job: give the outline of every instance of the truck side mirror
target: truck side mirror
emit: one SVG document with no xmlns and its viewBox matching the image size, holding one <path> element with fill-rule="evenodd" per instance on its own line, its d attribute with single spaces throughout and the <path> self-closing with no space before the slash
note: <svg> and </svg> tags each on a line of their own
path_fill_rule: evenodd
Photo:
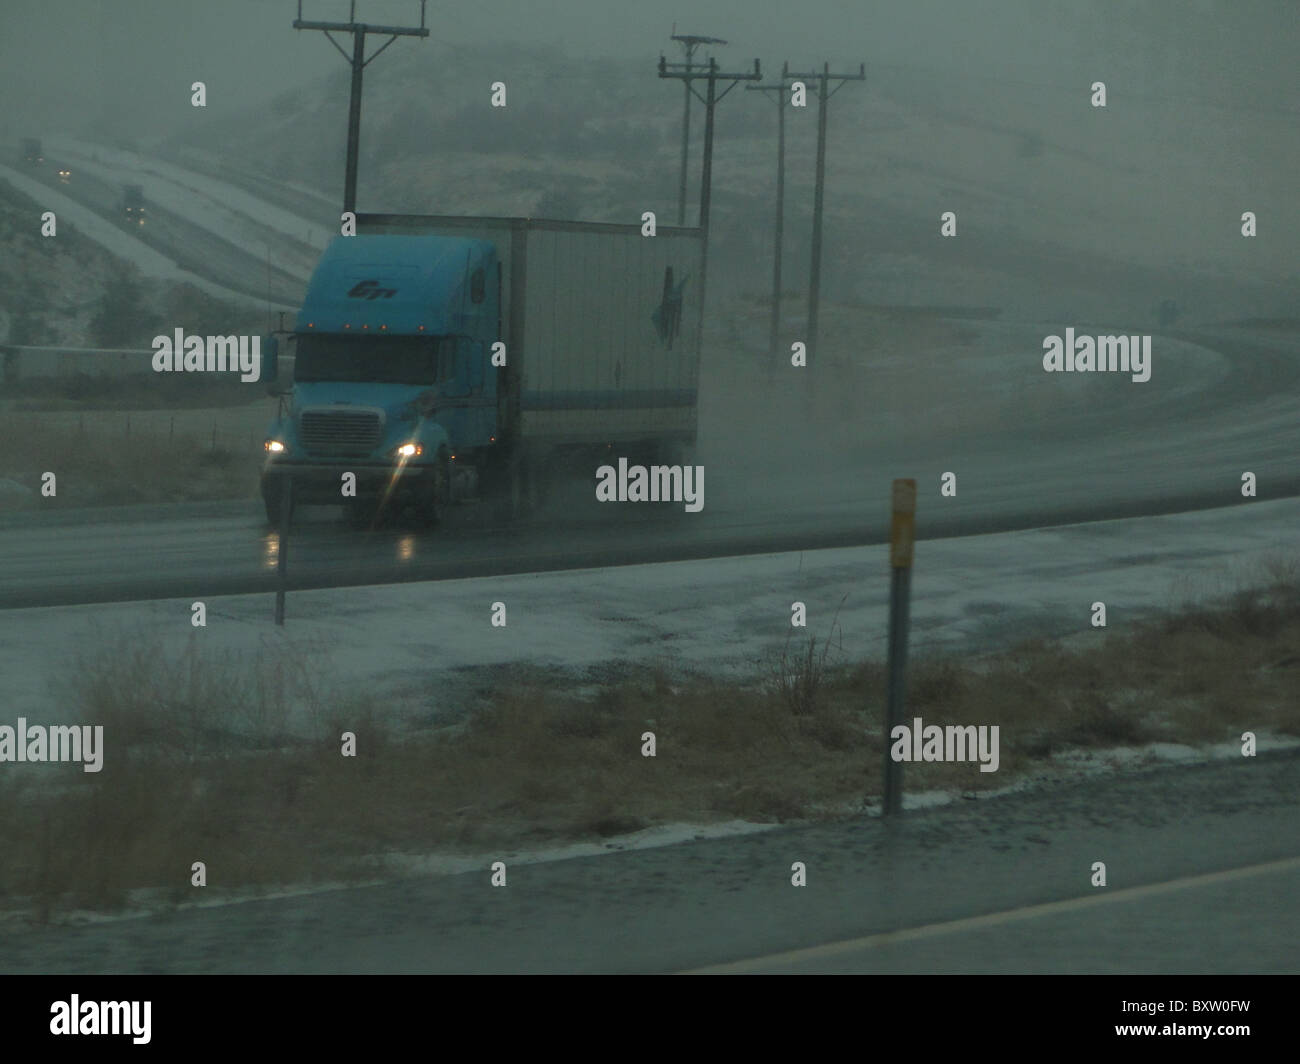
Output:
<svg viewBox="0 0 1300 1064">
<path fill-rule="evenodd" d="M 272 335 L 264 335 L 260 340 L 261 361 L 260 374 L 257 382 L 264 383 L 275 383 L 278 377 L 278 358 L 279 348 L 278 339 Z"/>
</svg>

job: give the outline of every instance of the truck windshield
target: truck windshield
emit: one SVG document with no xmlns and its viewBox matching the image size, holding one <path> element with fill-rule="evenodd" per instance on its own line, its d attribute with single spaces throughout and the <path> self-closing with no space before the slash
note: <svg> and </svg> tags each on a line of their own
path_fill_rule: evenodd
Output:
<svg viewBox="0 0 1300 1064">
<path fill-rule="evenodd" d="M 308 333 L 297 336 L 294 376 L 296 381 L 362 381 L 430 385 L 446 379 L 450 375 L 455 344 L 450 337 L 416 336 L 352 335 L 346 336 Z"/>
</svg>

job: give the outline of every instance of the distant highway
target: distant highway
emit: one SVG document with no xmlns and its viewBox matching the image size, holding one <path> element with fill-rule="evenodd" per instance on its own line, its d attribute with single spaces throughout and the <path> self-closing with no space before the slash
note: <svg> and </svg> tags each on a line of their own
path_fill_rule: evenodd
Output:
<svg viewBox="0 0 1300 1064">
<path fill-rule="evenodd" d="M 757 475 L 723 439 L 706 450 L 706 505 L 698 515 L 663 506 L 601 506 L 588 479 L 561 483 L 549 508 L 533 520 L 504 525 L 488 505 L 460 507 L 441 531 L 394 527 L 370 531 L 350 529 L 332 509 L 305 510 L 293 529 L 289 587 L 320 588 L 880 543 L 886 538 L 888 488 L 893 476 L 914 475 L 934 487 L 918 516 L 921 538 L 960 535 L 1248 503 L 1240 494 L 1242 471 L 1255 472 L 1261 499 L 1300 495 L 1300 339 L 1228 328 L 1178 335 L 1213 348 L 1229 361 L 1228 377 L 1193 395 L 1162 402 L 1142 385 L 1131 385 L 1129 405 L 1087 406 L 1035 429 L 1010 424 L 998 432 L 957 435 L 936 432 L 929 444 L 883 445 L 821 470 L 774 447 L 772 469 Z M 266 528 L 260 501 L 187 507 L 14 514 L 0 520 L 0 608 L 264 591 L 272 585 L 274 540 Z M 956 466 L 962 474 L 956 498 L 937 499 L 940 475 Z"/>
<path fill-rule="evenodd" d="M 701 460 L 707 470 L 705 511 L 688 515 L 663 507 L 603 507 L 595 501 L 589 477 L 561 485 L 549 508 L 531 521 L 503 524 L 490 505 L 457 508 L 448 526 L 432 534 L 415 529 L 350 530 L 327 509 L 295 523 L 290 587 L 328 587 L 875 543 L 885 538 L 889 481 L 908 474 L 934 487 L 946 470 L 961 473 L 956 497 L 921 496 L 920 536 L 960 535 L 1244 503 L 1239 490 L 1243 471 L 1256 474 L 1261 500 L 1300 493 L 1300 338 L 1295 331 L 1209 325 L 1159 334 L 1198 345 L 1218 355 L 1227 375 L 1198 377 L 1201 369 L 1158 358 L 1152 382 L 1111 389 L 1105 401 L 1060 405 L 1047 418 L 1028 402 L 999 422 L 976 429 L 929 418 L 923 399 L 910 407 L 883 393 L 859 414 L 862 445 L 854 451 L 813 451 L 799 441 L 816 438 L 822 416 L 791 402 L 787 421 L 769 426 L 757 443 L 731 431 L 745 424 L 746 411 L 725 406 L 730 383 L 724 374 L 701 381 Z M 268 587 L 271 546 L 259 502 L 130 512 L 22 512 L 0 519 L 0 608 L 255 591 Z M 236 247 L 223 236 L 202 230 L 203 211 L 190 219 L 153 207 L 139 233 L 216 281 L 265 298 L 265 249 Z M 32 171 L 122 225 L 119 184 L 96 178 L 95 167 L 75 162 L 69 185 L 57 181 L 58 158 Z M 315 249 L 299 241 L 285 259 L 303 263 L 300 272 L 271 271 L 271 290 L 289 306 L 298 303 Z M 1033 363 L 1001 366 L 969 396 L 972 404 L 1007 401 L 999 390 L 1041 372 Z M 1024 326 L 1015 357 L 1032 359 L 1043 326 Z M 881 430 L 883 410 L 901 427 Z M 294 195 L 281 189 L 276 202 L 291 204 Z"/>
<path fill-rule="evenodd" d="M 20 168 L 23 175 L 81 203 L 132 236 L 176 262 L 179 268 L 255 299 L 279 304 L 298 305 L 305 290 L 305 277 L 291 273 L 272 263 L 268 268 L 266 246 L 241 246 L 226 235 L 204 227 L 200 216 L 189 217 L 159 205 L 146 192 L 144 222 L 127 218 L 122 208 L 123 186 L 133 181 L 106 177 L 101 169 L 80 156 L 59 156 L 52 151 L 41 165 Z M 285 253 L 283 236 L 274 236 L 276 259 Z M 60 179 L 57 172 L 66 166 L 72 172 L 67 180 Z M 312 254 L 303 244 L 304 254 Z"/>
</svg>

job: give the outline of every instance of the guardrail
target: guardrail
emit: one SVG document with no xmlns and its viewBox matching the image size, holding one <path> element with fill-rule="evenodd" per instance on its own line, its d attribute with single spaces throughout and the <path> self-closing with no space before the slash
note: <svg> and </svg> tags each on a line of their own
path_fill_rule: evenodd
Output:
<svg viewBox="0 0 1300 1064">
<path fill-rule="evenodd" d="M 154 373 L 152 365 L 154 349 L 82 348 L 0 344 L 0 390 L 26 380 L 69 378 L 84 376 L 93 377 L 147 375 Z M 294 361 L 292 355 L 280 359 L 279 380 L 291 380 Z"/>
<path fill-rule="evenodd" d="M 12 385 L 21 380 L 82 376 L 122 376 L 151 373 L 153 349 L 114 349 L 55 347 L 20 345 L 0 345 L 0 386 Z"/>
</svg>

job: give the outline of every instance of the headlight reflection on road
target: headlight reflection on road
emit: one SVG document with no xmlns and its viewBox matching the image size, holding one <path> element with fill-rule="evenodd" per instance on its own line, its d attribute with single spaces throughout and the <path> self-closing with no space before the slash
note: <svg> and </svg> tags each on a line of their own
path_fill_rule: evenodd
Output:
<svg viewBox="0 0 1300 1064">
<path fill-rule="evenodd" d="M 416 537 L 410 533 L 397 537 L 396 544 L 396 557 L 399 562 L 407 562 L 412 560 L 415 556 L 416 544 Z"/>
</svg>

